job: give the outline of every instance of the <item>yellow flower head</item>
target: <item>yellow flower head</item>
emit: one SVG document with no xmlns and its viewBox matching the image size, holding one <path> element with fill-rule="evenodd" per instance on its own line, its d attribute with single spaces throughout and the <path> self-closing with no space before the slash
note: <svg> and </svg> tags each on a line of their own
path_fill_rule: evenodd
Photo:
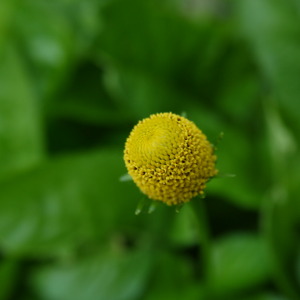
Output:
<svg viewBox="0 0 300 300">
<path fill-rule="evenodd" d="M 151 116 L 139 122 L 133 129 L 126 142 L 124 154 L 124 159 L 129 174 L 140 189 L 145 194 L 151 199 L 162 201 L 169 205 L 175 205 L 187 202 L 197 195 L 202 194 L 208 179 L 216 175 L 217 171 L 215 167 L 216 156 L 213 153 L 213 148 L 201 130 L 192 122 L 181 116 L 171 113 L 160 113 Z"/>
</svg>

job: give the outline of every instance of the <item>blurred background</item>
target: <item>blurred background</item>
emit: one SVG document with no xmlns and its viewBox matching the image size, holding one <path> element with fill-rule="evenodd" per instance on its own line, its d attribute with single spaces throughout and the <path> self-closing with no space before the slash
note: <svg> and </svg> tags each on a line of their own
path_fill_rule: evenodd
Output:
<svg viewBox="0 0 300 300">
<path fill-rule="evenodd" d="M 71 0 L 1 0 L 0 5 L 0 299 L 43 300 L 232 300 L 300 300 L 300 201 L 299 197 L 300 165 L 299 148 L 300 116 L 300 4 L 298 0 Z M 139 120 L 153 113 L 169 112 L 184 113 L 202 129 L 212 143 L 216 142 L 221 132 L 225 134 L 217 149 L 219 174 L 236 174 L 235 178 L 217 178 L 209 182 L 205 201 L 209 235 L 205 252 L 199 241 L 195 218 L 188 203 L 177 214 L 174 209 L 161 204 L 151 215 L 144 211 L 136 217 L 135 208 L 143 196 L 133 182 L 120 182 L 119 178 L 126 173 L 123 158 L 124 143 L 132 128 Z"/>
</svg>

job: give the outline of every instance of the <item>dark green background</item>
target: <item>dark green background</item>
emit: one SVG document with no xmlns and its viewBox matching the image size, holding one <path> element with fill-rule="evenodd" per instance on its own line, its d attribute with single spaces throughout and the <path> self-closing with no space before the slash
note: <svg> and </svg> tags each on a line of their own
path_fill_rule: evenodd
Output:
<svg viewBox="0 0 300 300">
<path fill-rule="evenodd" d="M 142 0 L 1 0 L 0 5 L 0 299 L 41 300 L 255 300 L 300 300 L 300 204 L 299 193 L 300 171 L 299 145 L 300 119 L 300 0 L 238 0 L 234 1 Z M 205 201 L 211 239 L 209 253 L 211 260 L 207 261 L 198 240 L 195 221 L 189 203 L 177 214 L 174 209 L 160 204 L 154 213 L 134 215 L 135 208 L 143 196 L 132 182 L 120 182 L 119 178 L 126 172 L 122 157 L 125 140 L 135 123 L 153 113 L 170 112 L 184 114 L 202 129 L 213 144 L 224 131 L 224 138 L 218 145 L 217 155 L 220 174 L 236 174 L 235 178 L 216 178 L 209 183 Z"/>
</svg>

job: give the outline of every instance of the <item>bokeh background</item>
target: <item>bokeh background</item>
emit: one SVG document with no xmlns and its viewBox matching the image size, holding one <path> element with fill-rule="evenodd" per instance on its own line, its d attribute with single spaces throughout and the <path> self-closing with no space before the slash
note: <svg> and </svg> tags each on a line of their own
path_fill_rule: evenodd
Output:
<svg viewBox="0 0 300 300">
<path fill-rule="evenodd" d="M 43 300 L 216 300 L 300 300 L 300 204 L 299 193 L 300 171 L 299 145 L 300 119 L 300 6 L 299 0 L 90 0 L 1 0 L 0 5 L 0 299 Z M 126 173 L 122 157 L 125 140 L 133 126 L 141 119 L 153 113 L 169 111 L 180 114 L 184 113 L 202 129 L 212 143 L 216 143 L 222 131 L 225 137 L 217 144 L 218 168 L 222 177 L 209 182 L 205 201 L 209 235 L 209 260 L 204 254 L 195 219 L 189 203 L 178 212 L 162 204 L 150 215 L 146 208 L 138 217 L 133 213 L 143 196 L 132 182 L 120 182 L 119 178 Z M 235 174 L 234 179 L 225 174 Z"/>
</svg>

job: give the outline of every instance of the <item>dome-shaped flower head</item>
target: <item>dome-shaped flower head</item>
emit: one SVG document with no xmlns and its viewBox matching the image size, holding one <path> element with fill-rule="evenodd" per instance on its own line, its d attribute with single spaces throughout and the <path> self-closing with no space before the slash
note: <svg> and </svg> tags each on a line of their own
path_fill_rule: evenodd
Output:
<svg viewBox="0 0 300 300">
<path fill-rule="evenodd" d="M 171 113 L 160 113 L 151 116 L 139 122 L 133 129 L 126 142 L 124 154 L 124 160 L 130 176 L 143 193 L 147 195 L 150 199 L 162 201 L 169 205 L 175 205 L 184 203 L 189 201 L 194 197 L 204 192 L 206 182 L 218 173 L 215 167 L 216 156 L 214 154 L 214 149 L 200 129 L 192 122 L 181 116 Z"/>
</svg>

